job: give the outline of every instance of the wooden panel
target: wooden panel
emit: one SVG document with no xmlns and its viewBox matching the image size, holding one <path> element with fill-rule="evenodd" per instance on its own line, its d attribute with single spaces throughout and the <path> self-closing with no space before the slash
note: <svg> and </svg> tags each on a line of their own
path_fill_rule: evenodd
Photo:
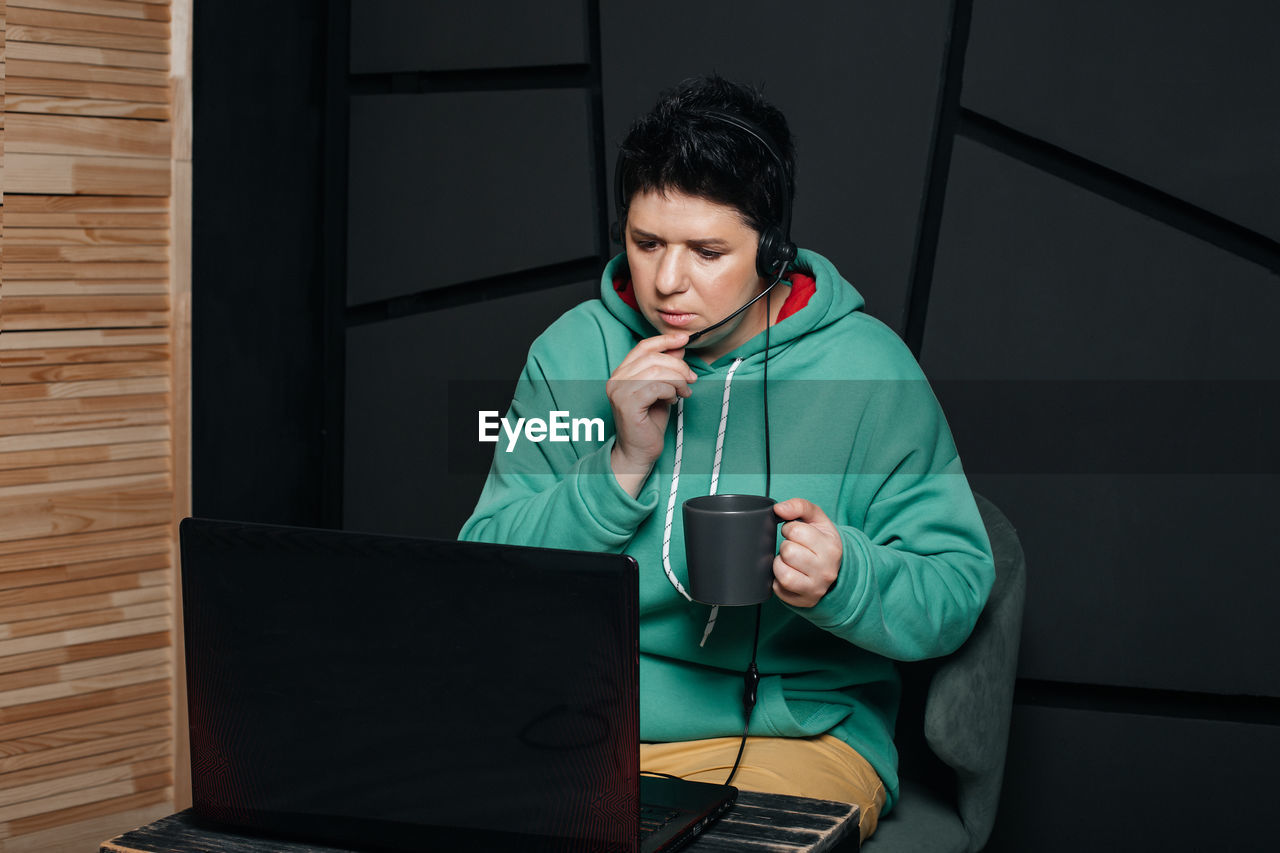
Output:
<svg viewBox="0 0 1280 853">
<path fill-rule="evenodd" d="M 168 39 L 168 25 L 166 21 L 144 20 L 106 16 L 94 14 L 90 15 L 33 9 L 10 4 L 7 21 L 12 24 L 63 29 L 93 31 Z M 56 3 L 61 8 L 66 8 L 60 3 Z"/>
<path fill-rule="evenodd" d="M 150 85 L 137 85 L 85 80 L 67 80 L 11 76 L 6 80 L 10 94 L 36 95 L 65 98 L 80 98 L 151 103 L 166 106 L 168 97 L 167 88 Z"/>
<path fill-rule="evenodd" d="M 93 15 L 110 16 L 162 21 L 170 21 L 168 4 L 121 0 L 10 0 L 9 4 L 10 8 L 22 8 L 41 9 L 62 12 L 80 12 Z"/>
<path fill-rule="evenodd" d="M 0 671 L 21 673 L 30 668 L 51 667 L 74 662 L 94 659 L 148 649 L 169 648 L 169 639 L 165 632 L 157 632 L 110 639 L 101 641 L 32 652 L 7 657 L 3 661 L 5 668 Z M 138 585 L 110 595 L 143 591 L 160 595 L 169 595 L 161 579 L 149 586 Z M 157 572 L 123 577 L 125 583 L 142 584 L 148 577 L 159 576 Z M 83 582 L 81 586 L 93 584 L 104 585 L 102 580 L 122 580 L 122 575 L 97 581 Z M 52 601 L 80 601 L 94 596 L 84 596 L 79 598 L 65 599 L 52 599 Z M 71 588 L 72 584 L 53 585 L 48 589 Z"/>
<path fill-rule="evenodd" d="M 169 351 L 166 346 L 131 343 L 120 346 L 99 343 L 76 347 L 58 347 L 38 350 L 14 348 L 0 355 L 0 370 L 30 371 L 42 377 L 27 381 L 52 381 L 62 377 L 52 374 L 45 375 L 38 372 L 49 366 L 55 366 L 59 370 L 70 370 L 93 367 L 96 362 L 104 367 L 125 366 L 118 363 L 135 362 L 162 362 L 168 360 Z M 19 337 L 14 333 L 9 337 Z"/>
<path fill-rule="evenodd" d="M 169 189 L 169 163 L 168 159 L 128 158 L 11 153 L 7 156 L 6 193 L 125 194 L 166 196 Z"/>
<path fill-rule="evenodd" d="M 23 770 L 24 764 L 8 760 L 0 760 L 0 771 L 10 774 L 5 781 L 11 781 L 16 785 L 38 782 L 64 771 L 80 772 L 114 766 L 126 763 L 165 757 L 171 753 L 171 744 L 166 740 L 156 741 L 157 733 L 164 734 L 167 718 L 167 714 L 153 716 L 145 723 L 151 727 L 145 733 L 125 736 L 108 745 L 97 744 L 112 751 L 98 752 L 79 758 L 64 759 L 60 767 L 37 766 L 29 770 Z M 20 756 L 29 760 L 36 757 Z M 38 756 L 42 758 L 53 756 Z"/>
<path fill-rule="evenodd" d="M 8 721 L 0 726 L 0 736 L 6 744 L 48 733 L 57 732 L 56 738 L 40 744 L 37 748 L 48 748 L 69 745 L 71 736 L 85 726 L 98 726 L 87 736 L 81 736 L 78 742 L 91 741 L 103 736 L 138 730 L 132 721 L 137 716 L 168 711 L 171 707 L 168 691 L 165 685 L 154 682 L 122 690 L 88 695 L 89 704 L 81 703 L 82 707 L 54 709 L 46 706 L 37 714 Z M 112 721 L 126 721 L 110 729 L 102 729 Z"/>
<path fill-rule="evenodd" d="M 32 224 L 21 218 L 21 214 L 84 213 L 166 214 L 166 225 L 169 206 L 165 200 L 130 197 L 85 197 L 35 194 L 15 196 L 7 200 L 8 211 L 20 217 L 14 223 L 19 227 Z M 158 227 L 153 224 L 145 227 Z"/>
<path fill-rule="evenodd" d="M 67 328 L 162 326 L 167 325 L 169 316 L 167 309 L 155 310 L 132 306 L 142 304 L 145 298 L 130 302 L 127 298 L 121 298 L 115 308 L 100 307 L 96 310 L 83 308 L 78 302 L 72 301 L 60 306 L 64 310 L 49 310 L 58 300 L 26 300 L 16 297 L 6 301 L 0 320 L 0 330 L 29 330 Z M 108 305 L 100 300 L 99 306 Z"/>
<path fill-rule="evenodd" d="M 43 853 L 55 849 L 92 851 L 100 844 L 102 839 L 113 837 L 129 829 L 148 824 L 172 812 L 172 806 L 166 801 L 157 804 L 87 819 L 70 821 L 49 830 L 29 832 L 19 837 L 5 839 L 5 853 Z"/>
<path fill-rule="evenodd" d="M 130 572 L 70 582 L 60 582 L 0 591 L 0 596 L 6 601 L 17 602 L 11 607 L 32 607 L 35 612 L 43 612 L 44 607 L 66 607 L 68 602 L 87 602 L 104 598 L 115 604 L 118 595 L 133 596 L 141 591 L 167 587 L 166 566 L 152 571 Z M 0 662 L 0 672 L 18 671 L 31 667 L 50 666 L 105 654 L 168 645 L 164 634 L 145 634 L 48 650 L 42 650 L 11 656 Z M 171 591 L 164 589 L 166 595 Z"/>
<path fill-rule="evenodd" d="M 0 384 L 52 382 L 71 380 L 92 380 L 164 375 L 169 374 L 165 358 L 150 360 L 135 360 L 125 363 L 115 362 L 46 366 L 32 366 L 0 368 Z"/>
<path fill-rule="evenodd" d="M 8 732 L 11 739 L 20 731 L 55 731 L 44 722 L 50 718 L 64 720 L 75 714 L 87 725 L 121 718 L 120 709 L 124 704 L 146 699 L 168 701 L 172 686 L 159 679 L 152 681 L 43 702 L 0 709 L 0 731 Z M 93 739 L 89 734 L 82 739 Z"/>
<path fill-rule="evenodd" d="M 120 347 L 150 347 L 168 343 L 168 335 L 150 330 L 76 330 L 72 331 L 56 331 L 11 333 L 0 337 L 0 367 L 38 363 L 67 363 L 63 361 L 49 361 L 50 358 L 58 359 L 79 360 L 64 352 L 42 353 L 51 350 L 56 351 L 99 347 L 112 349 L 118 352 Z"/>
<path fill-rule="evenodd" d="M 10 40 L 6 48 L 6 60 L 11 61 L 18 60 L 49 61 L 61 63 L 74 63 L 139 69 L 168 70 L 168 57 L 164 54 L 150 52 L 123 50 L 96 47 L 15 42 Z M 12 102 L 6 102 L 6 112 L 16 112 Z"/>
<path fill-rule="evenodd" d="M 0 556 L 5 556 L 4 565 L 14 565 L 19 560 L 37 560 L 29 565 L 44 565 L 67 561 L 74 562 L 135 553 L 159 553 L 165 550 L 164 538 L 167 534 L 167 529 L 162 525 L 153 527 L 141 527 L 126 531 L 98 531 L 69 535 L 61 535 L 45 539 L 32 539 L 8 543 L 0 543 Z M 149 550 L 144 551 L 136 550 L 145 545 Z"/>
<path fill-rule="evenodd" d="M 137 476 L 112 478 L 87 482 L 101 485 L 96 488 L 86 485 L 79 487 L 59 484 L 56 490 L 52 488 L 33 502 L 31 494 L 0 498 L 0 539 L 4 540 L 45 536 L 64 530 L 100 529 L 162 523 L 170 518 L 172 494 L 167 477 Z"/>
<path fill-rule="evenodd" d="M 135 228 L 152 229 L 168 229 L 168 216 L 163 213 L 140 213 L 123 210 L 119 212 L 71 211 L 43 211 L 25 212 L 16 205 L 10 205 L 11 228 L 96 228 L 125 229 Z M 92 199 L 96 197 L 73 197 L 79 200 Z M 127 199 L 131 201 L 148 201 L 145 199 Z M 113 199 L 118 204 L 126 199 Z"/>
<path fill-rule="evenodd" d="M 94 228 L 57 228 L 25 227 L 11 222 L 7 234 L 10 245 L 77 245 L 86 246 L 123 244 L 168 246 L 168 231 L 164 228 L 155 229 L 98 227 Z"/>
<path fill-rule="evenodd" d="M 63 29 L 37 26 L 11 25 L 6 32 L 9 43 L 30 42 L 52 45 L 64 45 L 167 54 L 168 48 L 167 40 L 163 39 L 87 30 Z"/>
<path fill-rule="evenodd" d="M 51 589 L 55 587 L 70 586 L 66 581 L 81 581 L 122 574 L 135 575 L 145 572 L 162 570 L 170 568 L 170 562 L 166 554 L 93 561 L 69 565 L 59 565 L 21 571 L 11 571 L 0 574 L 0 591 L 13 591 L 36 586 L 47 586 Z M 87 638 L 77 642 L 90 642 Z M 137 582 L 137 577 L 128 582 Z"/>
<path fill-rule="evenodd" d="M 146 776 L 130 778 L 124 781 L 86 787 L 82 787 L 74 782 L 72 790 L 64 791 L 54 788 L 55 793 L 49 796 L 5 806 L 0 806 L 0 827 L 18 822 L 21 818 L 43 816 L 51 812 L 74 809 L 84 802 L 93 802 L 131 795 L 157 787 L 165 787 L 172 784 L 172 773 L 167 771 Z"/>
<path fill-rule="evenodd" d="M 94 116 L 162 120 L 169 118 L 169 109 L 165 105 L 89 99 L 57 98 L 35 95 L 11 95 L 6 98 L 12 112 L 40 113 L 62 115 Z"/>
<path fill-rule="evenodd" d="M 8 62 L 7 73 L 13 77 L 50 79 L 119 84 L 146 87 L 161 87 L 167 84 L 167 76 L 163 71 L 117 68 L 70 63 L 14 59 Z"/>
<path fill-rule="evenodd" d="M 6 152 L 100 156 L 169 158 L 169 126 L 163 122 L 87 117 L 14 114 L 6 105 L 7 123 Z"/>
<path fill-rule="evenodd" d="M 70 826 L 93 818 L 125 812 L 147 806 L 162 804 L 161 810 L 172 810 L 173 791 L 166 783 L 151 780 L 152 787 L 133 793 L 101 799 L 84 797 L 87 802 L 82 805 L 67 807 L 44 813 L 0 823 L 0 839 L 6 840 L 6 849 L 17 849 L 23 839 L 14 837 L 47 831 L 60 826 Z M 63 833 L 47 832 L 43 837 L 64 840 Z"/>
<path fill-rule="evenodd" d="M 96 611 L 157 601 L 166 600 L 169 593 L 164 589 L 139 587 L 133 589 L 93 595 L 54 599 L 36 604 L 22 604 L 0 609 L 0 623 L 45 618 L 89 611 Z M 15 686 L 0 677 L 0 689 Z M 38 670 L 33 669 L 25 671 L 24 676 L 34 678 Z M 7 629 L 8 625 L 0 625 L 0 629 Z M 57 667 L 60 672 L 65 667 Z"/>
<path fill-rule="evenodd" d="M 82 252 L 78 253 L 62 253 L 78 256 L 80 260 L 48 261 L 14 261 L 6 264 L 6 268 L 13 276 L 28 279 L 61 279 L 79 272 L 97 278 L 136 278 L 167 277 L 169 266 L 165 263 L 134 262 L 110 259 L 113 253 Z M 31 256 L 28 249 L 27 256 Z"/>
<path fill-rule="evenodd" d="M 18 239 L 10 239 L 7 243 L 10 265 L 6 265 L 15 277 L 34 278 L 48 278 L 41 268 L 34 264 L 76 264 L 81 266 L 71 267 L 63 266 L 59 268 L 63 274 L 76 269 L 99 269 L 91 264 L 162 263 L 168 261 L 168 251 L 165 245 L 117 246 L 26 246 Z M 135 277 L 147 277 L 140 273 Z"/>
<path fill-rule="evenodd" d="M 4 23 L 0 71 L 7 90 L 0 118 L 4 155 L 4 263 L 0 270 L 0 846 L 7 850 L 88 849 L 112 832 L 173 808 L 174 523 L 188 504 L 175 505 L 174 482 L 186 483 L 186 453 L 174 444 L 174 384 L 186 385 L 187 355 L 174 349 L 175 268 L 170 201 L 174 176 L 172 140 L 187 136 L 173 121 L 171 57 L 184 69 L 189 48 L 190 0 L 175 3 L 102 0 L 0 0 Z M 176 48 L 169 40 L 170 16 L 181 22 L 182 44 Z"/>
<path fill-rule="evenodd" d="M 87 690 L 108 688 L 170 678 L 172 673 L 171 661 L 167 660 L 156 665 L 100 674 L 25 688 L 16 689 L 0 693 L 0 707 L 19 705 L 80 694 Z M 34 646 L 39 643 L 62 645 L 65 637 L 90 635 L 94 632 L 113 631 L 112 636 L 119 636 L 123 626 L 154 625 L 165 620 L 160 618 L 115 622 L 110 624 L 87 626 L 53 634 L 38 635 L 0 642 L 0 648 Z"/>
<path fill-rule="evenodd" d="M 125 717 L 77 728 L 73 727 L 61 729 L 49 734 L 11 741 L 14 747 L 12 754 L 0 760 L 0 767 L 7 772 L 37 767 L 51 759 L 58 761 L 74 761 L 120 750 L 136 750 L 154 745 L 158 740 L 167 748 L 166 730 L 169 719 L 168 708 L 154 713 Z"/>
<path fill-rule="evenodd" d="M 169 379 L 165 376 L 105 380 L 53 382 L 41 384 L 13 385 L 0 387 L 0 416 L 4 416 L 8 403 L 20 400 L 71 400 L 106 397 L 118 398 L 165 393 L 169 387 Z"/>
<path fill-rule="evenodd" d="M 163 410 L 159 411 L 149 410 L 80 414 L 38 416 L 18 418 L 0 419 L 0 436 L 18 435 L 23 436 L 48 433 L 57 433 L 86 428 L 119 428 L 168 423 L 168 412 Z M 0 497 L 9 490 L 0 489 Z"/>
</svg>

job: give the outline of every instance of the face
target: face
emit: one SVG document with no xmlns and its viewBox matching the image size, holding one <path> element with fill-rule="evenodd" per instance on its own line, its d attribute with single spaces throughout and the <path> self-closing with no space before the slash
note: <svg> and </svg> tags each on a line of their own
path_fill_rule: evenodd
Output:
<svg viewBox="0 0 1280 853">
<path fill-rule="evenodd" d="M 626 249 L 637 303 L 645 317 L 660 333 L 695 332 L 719 322 L 756 296 L 766 286 L 755 270 L 758 233 L 744 222 L 737 208 L 673 191 L 652 191 L 632 197 L 626 220 Z M 764 299 L 727 324 L 689 347 L 709 363 L 742 344 L 764 329 L 766 309 Z"/>
</svg>

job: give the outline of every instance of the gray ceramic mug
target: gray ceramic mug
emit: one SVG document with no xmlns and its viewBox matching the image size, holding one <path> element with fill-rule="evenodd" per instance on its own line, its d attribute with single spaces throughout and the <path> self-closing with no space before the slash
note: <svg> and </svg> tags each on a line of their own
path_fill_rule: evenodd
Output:
<svg viewBox="0 0 1280 853">
<path fill-rule="evenodd" d="M 683 505 L 684 536 L 690 595 L 698 602 L 716 605 L 746 605 L 762 603 L 771 596 L 773 576 L 772 564 L 777 551 L 777 524 L 784 522 L 773 513 L 774 500 L 764 496 L 721 494 L 688 499 Z"/>
</svg>

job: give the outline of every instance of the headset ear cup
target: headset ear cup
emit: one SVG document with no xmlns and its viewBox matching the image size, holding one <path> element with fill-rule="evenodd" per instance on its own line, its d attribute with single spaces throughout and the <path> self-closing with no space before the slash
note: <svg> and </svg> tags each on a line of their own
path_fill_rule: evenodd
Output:
<svg viewBox="0 0 1280 853">
<path fill-rule="evenodd" d="M 797 248 L 794 243 L 784 240 L 780 246 L 779 253 L 780 261 L 784 268 L 792 263 L 797 258 Z"/>
<path fill-rule="evenodd" d="M 756 263 L 757 273 L 764 278 L 771 278 L 778 273 L 780 264 L 786 264 L 789 260 L 786 256 L 785 249 L 790 246 L 777 226 L 769 226 L 761 233 L 758 245 Z"/>
<path fill-rule="evenodd" d="M 610 225 L 609 231 L 610 237 L 614 243 L 622 245 L 624 244 L 621 229 L 621 222 L 618 220 L 614 220 Z"/>
</svg>

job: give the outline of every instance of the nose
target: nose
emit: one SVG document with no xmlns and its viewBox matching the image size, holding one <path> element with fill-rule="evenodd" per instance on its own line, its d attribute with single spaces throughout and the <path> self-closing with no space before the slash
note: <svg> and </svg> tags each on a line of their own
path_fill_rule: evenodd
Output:
<svg viewBox="0 0 1280 853">
<path fill-rule="evenodd" d="M 682 257 L 683 253 L 672 247 L 668 247 L 662 254 L 657 266 L 655 278 L 655 287 L 658 292 L 664 295 L 675 294 L 687 289 L 687 278 L 685 266 Z"/>
</svg>

